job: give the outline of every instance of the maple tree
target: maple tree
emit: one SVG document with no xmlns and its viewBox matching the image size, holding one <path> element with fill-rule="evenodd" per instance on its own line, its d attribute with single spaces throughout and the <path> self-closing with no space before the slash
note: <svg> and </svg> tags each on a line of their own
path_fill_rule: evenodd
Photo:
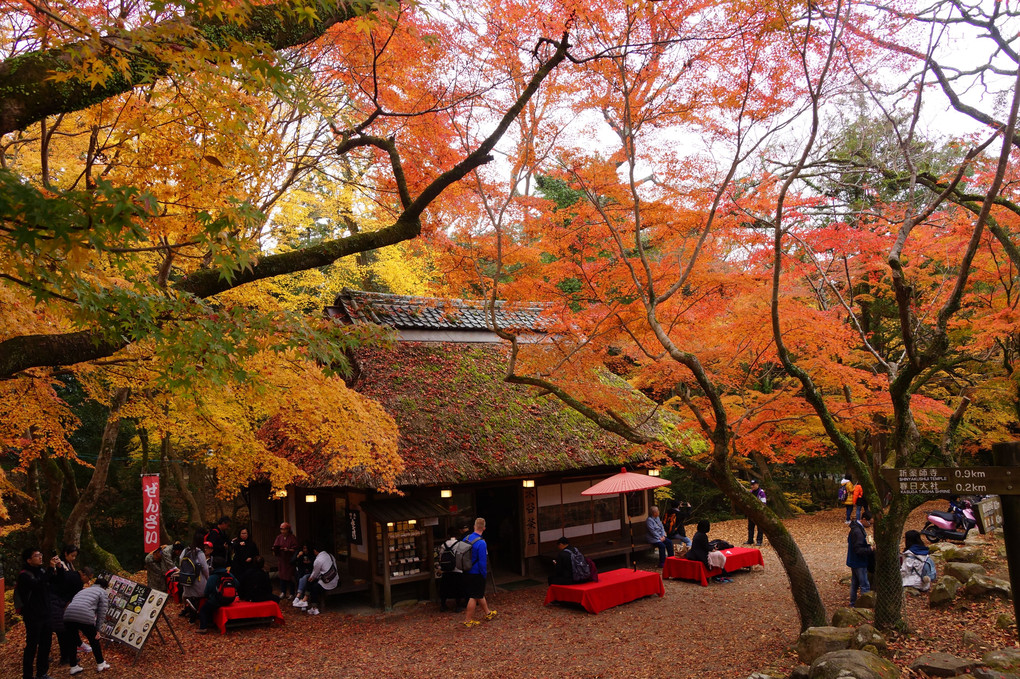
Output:
<svg viewBox="0 0 1020 679">
<path fill-rule="evenodd" d="M 606 42 L 625 47 L 587 65 L 577 112 L 593 111 L 607 123 L 618 143 L 545 150 L 529 172 L 545 172 L 541 192 L 556 203 L 519 195 L 520 177 L 484 185 L 479 225 L 460 233 L 450 249 L 465 275 L 448 281 L 457 294 L 484 292 L 489 298 L 553 300 L 551 341 L 527 345 L 504 333 L 515 348 L 506 379 L 550 392 L 604 427 L 715 483 L 740 510 L 762 525 L 785 565 L 805 627 L 825 619 L 809 570 L 773 512 L 750 500 L 733 471 L 822 452 L 837 452 L 861 480 L 876 515 L 878 624 L 891 627 L 900 621 L 902 599 L 897 559 L 905 518 L 922 497 L 893 495 L 887 508 L 879 468 L 955 463 L 993 436 L 1008 436 L 1009 412 L 996 423 L 969 414 L 995 412 L 995 395 L 1014 378 L 1017 268 L 1009 197 L 1000 192 L 1013 173 L 1008 142 L 996 161 L 985 153 L 1000 135 L 1013 140 L 1013 118 L 975 117 L 995 127 L 992 133 L 957 140 L 939 155 L 917 130 L 922 107 L 934 94 L 922 85 L 902 116 L 880 63 L 908 75 L 915 56 L 930 69 L 932 49 L 892 49 L 890 39 L 917 17 L 900 5 L 892 26 L 840 2 L 813 6 L 800 15 L 743 15 L 725 28 L 732 41 L 712 40 L 712 51 L 665 55 L 680 39 L 657 41 L 655 9 L 637 6 L 599 29 Z M 606 366 L 652 396 L 656 404 L 643 406 L 615 388 L 599 367 Z M 852 92 L 859 92 L 880 122 L 841 117 Z M 1008 13 L 966 20 L 994 37 Z M 706 153 L 685 152 L 677 129 L 702 140 Z M 493 218 L 494 195 L 517 209 L 504 222 Z M 932 12 L 919 19 L 947 30 L 959 23 Z M 983 229 L 995 222 L 998 232 L 985 239 Z M 682 25 L 672 7 L 670 30 Z M 991 356 L 1003 369 L 985 366 Z M 1015 86 L 1003 91 L 1014 102 Z"/>
<path fill-rule="evenodd" d="M 15 453 L 18 470 L 44 479 L 50 490 L 46 512 L 38 515 L 48 545 L 54 542 L 62 494 L 74 504 L 63 527 L 63 540 L 76 542 L 105 482 L 120 424 L 130 419 L 144 436 L 160 441 L 161 460 L 185 457 L 211 470 L 221 495 L 232 495 L 257 476 L 279 487 L 301 475 L 297 467 L 261 444 L 256 433 L 269 421 L 303 449 L 339 467 L 365 467 L 387 488 L 400 469 L 393 420 L 377 405 L 347 388 L 340 379 L 352 347 L 384 341 L 380 334 L 342 327 L 309 313 L 343 281 L 372 275 L 405 292 L 418 289 L 405 262 L 424 258 L 402 246 L 393 252 L 374 251 L 418 237 L 433 205 L 470 170 L 491 160 L 491 151 L 547 77 L 565 57 L 568 41 L 561 22 L 505 36 L 517 42 L 521 78 L 499 103 L 481 102 L 483 93 L 501 97 L 500 83 L 489 79 L 479 42 L 438 40 L 452 23 L 398 3 L 198 3 L 82 3 L 58 9 L 13 2 L 2 40 L 6 58 L 0 65 L 3 164 L 0 168 L 0 302 L 4 311 L 0 334 L 0 415 L 5 453 Z M 82 462 L 66 439 L 78 424 L 60 396 L 61 380 L 83 385 L 91 398 L 110 407 L 110 417 L 89 481 L 81 492 L 67 487 L 68 461 Z M 0 496 L 41 506 L 2 477 Z M 432 64 L 458 64 L 467 84 Z M 189 491 L 171 463 L 182 496 Z M 202 513 L 189 498 L 192 521 Z M 356 267 L 343 259 L 361 254 Z"/>
</svg>

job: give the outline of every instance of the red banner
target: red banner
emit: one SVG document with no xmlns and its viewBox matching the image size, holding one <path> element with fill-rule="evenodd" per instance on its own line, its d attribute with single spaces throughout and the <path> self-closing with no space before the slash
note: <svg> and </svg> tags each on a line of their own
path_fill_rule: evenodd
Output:
<svg viewBox="0 0 1020 679">
<path fill-rule="evenodd" d="M 143 517 L 144 549 L 147 554 L 160 546 L 160 503 L 159 474 L 142 474 L 142 481 Z"/>
</svg>

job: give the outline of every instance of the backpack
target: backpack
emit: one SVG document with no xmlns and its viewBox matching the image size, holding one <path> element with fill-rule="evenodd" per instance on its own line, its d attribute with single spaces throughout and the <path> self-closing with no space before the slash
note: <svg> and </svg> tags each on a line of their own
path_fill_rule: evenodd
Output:
<svg viewBox="0 0 1020 679">
<path fill-rule="evenodd" d="M 15 614 L 21 614 L 24 607 L 27 602 L 22 595 L 20 588 L 16 584 L 13 593 L 13 603 Z"/>
<path fill-rule="evenodd" d="M 234 602 L 237 598 L 238 589 L 235 578 L 229 572 L 221 575 L 217 583 L 216 590 L 216 595 L 221 605 L 228 605 Z"/>
<path fill-rule="evenodd" d="M 664 528 L 667 536 L 670 536 L 677 532 L 678 517 L 675 512 L 670 511 L 666 514 L 664 522 Z"/>
<path fill-rule="evenodd" d="M 438 560 L 440 571 L 444 573 L 453 572 L 456 568 L 456 555 L 452 547 L 449 546 L 444 542 L 441 547 L 440 555 Z"/>
<path fill-rule="evenodd" d="M 474 543 L 481 539 L 480 536 L 469 542 L 470 535 L 454 545 L 452 549 L 455 555 L 455 567 L 464 572 L 468 572 L 473 565 L 472 556 L 472 547 Z"/>
<path fill-rule="evenodd" d="M 838 501 L 842 503 L 847 499 L 847 489 L 845 484 L 841 485 L 838 491 Z"/>
<path fill-rule="evenodd" d="M 572 575 L 574 583 L 580 583 L 589 581 L 591 577 L 591 571 L 586 559 L 580 551 L 574 547 L 567 547 L 565 551 L 570 552 Z"/>
<path fill-rule="evenodd" d="M 198 579 L 197 568 L 194 559 L 195 553 L 192 547 L 182 553 L 178 574 L 178 583 L 182 586 L 190 586 L 196 583 Z"/>
</svg>

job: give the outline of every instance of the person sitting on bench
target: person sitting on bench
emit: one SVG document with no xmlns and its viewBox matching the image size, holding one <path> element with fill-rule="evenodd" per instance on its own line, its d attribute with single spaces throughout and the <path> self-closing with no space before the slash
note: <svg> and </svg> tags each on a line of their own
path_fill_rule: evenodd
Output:
<svg viewBox="0 0 1020 679">
<path fill-rule="evenodd" d="M 279 597 L 273 594 L 269 576 L 264 567 L 264 557 L 256 554 L 250 563 L 250 567 L 246 569 L 239 579 L 240 598 L 245 601 L 256 602 L 270 601 L 279 602 Z"/>
<path fill-rule="evenodd" d="M 550 585 L 567 585 L 591 581 L 590 569 L 585 558 L 578 548 L 571 546 L 566 537 L 562 537 L 557 540 L 557 545 L 560 551 L 553 561 L 555 571 L 549 576 L 548 581 Z M 578 557 L 583 561 L 588 572 L 585 574 L 579 566 L 575 566 L 574 561 Z M 574 571 L 581 569 L 580 573 Z"/>
<path fill-rule="evenodd" d="M 701 562 L 704 566 L 706 573 L 710 572 L 714 566 L 718 568 L 723 572 L 712 578 L 714 582 L 723 583 L 732 582 L 725 569 L 725 556 L 711 548 L 707 535 L 710 529 L 710 521 L 703 519 L 697 523 L 697 530 L 692 540 L 692 546 L 683 558 L 689 560 Z"/>
</svg>

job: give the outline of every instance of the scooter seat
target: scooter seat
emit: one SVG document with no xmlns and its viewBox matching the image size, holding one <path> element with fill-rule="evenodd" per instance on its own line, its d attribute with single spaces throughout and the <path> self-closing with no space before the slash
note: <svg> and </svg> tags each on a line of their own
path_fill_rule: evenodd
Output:
<svg viewBox="0 0 1020 679">
<path fill-rule="evenodd" d="M 929 516 L 934 516 L 944 520 L 952 523 L 956 521 L 956 515 L 952 512 L 937 511 L 929 512 Z"/>
</svg>

